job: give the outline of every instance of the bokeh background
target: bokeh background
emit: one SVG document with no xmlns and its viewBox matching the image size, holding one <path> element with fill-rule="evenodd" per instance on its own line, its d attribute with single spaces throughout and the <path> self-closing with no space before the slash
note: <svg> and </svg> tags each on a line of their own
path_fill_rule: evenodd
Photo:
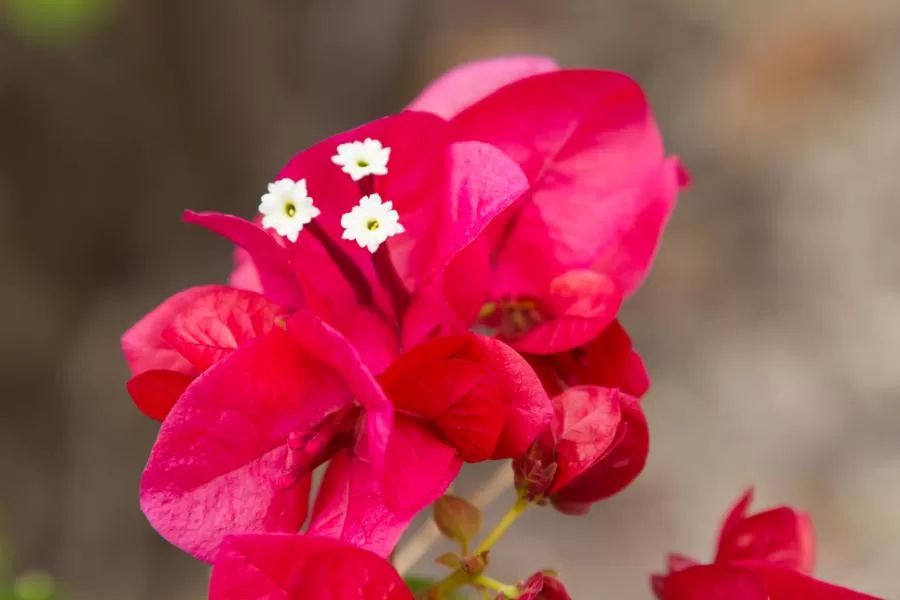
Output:
<svg viewBox="0 0 900 600">
<path fill-rule="evenodd" d="M 647 89 L 672 152 L 680 154 L 694 173 L 694 188 L 683 196 L 652 277 L 623 315 L 650 367 L 654 386 L 644 404 L 651 423 L 653 448 L 647 472 L 629 489 L 580 520 L 536 509 L 496 548 L 495 576 L 512 581 L 544 565 L 560 569 L 575 598 L 649 599 L 648 576 L 672 549 L 709 559 L 716 529 L 728 505 L 751 483 L 757 485 L 758 506 L 789 503 L 808 508 L 818 528 L 821 577 L 888 598 L 900 598 L 900 242 L 900 4 L 894 0 L 626 0 L 375 0 L 0 0 L 0 512 L 13 549 L 13 569 L 47 568 L 74 600 L 204 599 L 207 571 L 158 539 L 139 512 L 136 486 L 156 428 L 133 408 L 123 388 L 126 373 L 117 338 L 135 319 L 180 287 L 224 279 L 231 255 L 225 243 L 178 220 L 186 206 L 252 215 L 262 187 L 292 154 L 324 136 L 401 108 L 428 80 L 460 61 L 509 52 L 549 53 L 565 65 L 623 69 Z M 470 469 L 460 487 L 472 490 L 490 469 Z"/>
</svg>

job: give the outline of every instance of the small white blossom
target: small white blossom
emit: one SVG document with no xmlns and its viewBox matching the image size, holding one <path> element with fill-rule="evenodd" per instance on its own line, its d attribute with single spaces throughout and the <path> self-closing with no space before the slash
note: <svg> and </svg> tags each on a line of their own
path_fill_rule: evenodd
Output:
<svg viewBox="0 0 900 600">
<path fill-rule="evenodd" d="M 383 202 L 379 194 L 375 193 L 361 198 L 359 204 L 341 217 L 341 226 L 345 229 L 342 235 L 343 239 L 356 241 L 361 248 L 367 248 L 372 254 L 391 236 L 405 232 L 404 228 L 399 222 L 399 214 L 393 209 L 391 201 Z"/>
<path fill-rule="evenodd" d="M 338 145 L 336 154 L 331 158 L 334 163 L 342 167 L 342 171 L 350 175 L 353 181 L 358 181 L 369 175 L 386 175 L 391 149 L 383 147 L 381 141 L 370 138 L 366 138 L 363 142 L 357 141 Z"/>
<path fill-rule="evenodd" d="M 274 229 L 276 233 L 286 238 L 292 242 L 296 242 L 299 234 L 305 225 L 320 214 L 320 210 L 313 205 L 313 200 L 308 194 L 305 178 L 295 182 L 290 179 L 282 179 L 268 185 L 268 192 L 261 197 L 259 212 L 263 215 L 262 227 L 266 229 Z"/>
</svg>

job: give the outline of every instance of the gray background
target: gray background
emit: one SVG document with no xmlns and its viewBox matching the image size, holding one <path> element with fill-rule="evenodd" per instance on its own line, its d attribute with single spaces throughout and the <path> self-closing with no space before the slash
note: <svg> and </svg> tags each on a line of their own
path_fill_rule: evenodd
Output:
<svg viewBox="0 0 900 600">
<path fill-rule="evenodd" d="M 647 577 L 672 549 L 708 559 L 721 515 L 747 484 L 756 483 L 760 505 L 791 503 L 808 508 L 818 526 L 821 576 L 883 596 L 900 598 L 900 404 L 900 257 L 897 240 L 900 175 L 900 4 L 893 0 L 725 1 L 717 0 L 457 0 L 449 3 L 420 0 L 137 0 L 120 3 L 91 30 L 68 42 L 37 37 L 9 24 L 0 25 L 0 503 L 16 553 L 16 568 L 46 567 L 58 575 L 75 600 L 203 599 L 206 571 L 158 539 L 139 513 L 136 486 L 156 428 L 134 410 L 122 386 L 127 373 L 116 342 L 124 327 L 183 285 L 221 280 L 230 268 L 228 245 L 178 220 L 185 206 L 252 215 L 262 186 L 291 154 L 321 137 L 399 108 L 427 81 L 454 63 L 499 52 L 530 51 L 553 55 L 566 65 L 624 69 L 644 83 L 672 151 L 682 155 L 695 176 L 694 188 L 683 196 L 652 277 L 623 315 L 647 361 L 655 385 L 644 402 L 653 429 L 650 467 L 635 485 L 582 520 L 535 509 L 496 549 L 494 574 L 511 581 L 542 565 L 558 567 L 576 598 L 650 598 Z M 471 489 L 490 469 L 476 467 L 461 484 Z"/>
</svg>

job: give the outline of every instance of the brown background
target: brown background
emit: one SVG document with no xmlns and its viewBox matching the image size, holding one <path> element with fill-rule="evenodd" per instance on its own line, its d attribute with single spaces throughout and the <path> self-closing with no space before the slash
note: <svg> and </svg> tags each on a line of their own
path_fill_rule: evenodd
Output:
<svg viewBox="0 0 900 600">
<path fill-rule="evenodd" d="M 133 409 L 122 387 L 127 374 L 116 343 L 125 326 L 183 285 L 222 280 L 229 267 L 228 245 L 178 220 L 185 206 L 253 214 L 261 188 L 291 154 L 323 136 L 398 109 L 429 79 L 462 60 L 514 51 L 549 53 L 566 65 L 627 70 L 646 86 L 671 149 L 683 156 L 695 175 L 695 187 L 683 197 L 652 278 L 626 309 L 625 318 L 648 362 L 655 385 L 645 404 L 651 422 L 653 450 L 647 472 L 635 485 L 582 520 L 536 510 L 496 549 L 496 577 L 513 580 L 542 565 L 559 567 L 575 598 L 650 598 L 646 577 L 671 549 L 708 559 L 720 515 L 747 484 L 757 483 L 760 505 L 788 502 L 808 508 L 818 526 L 821 576 L 886 597 L 900 598 L 900 368 L 900 201 L 900 4 L 893 0 L 837 0 L 726 2 L 719 0 L 457 0 L 449 3 L 420 0 L 123 0 L 91 29 L 68 41 L 40 35 L 11 19 L 0 28 L 0 504 L 16 551 L 16 568 L 47 567 L 78 600 L 203 599 L 205 570 L 156 538 L 137 508 L 137 484 L 155 429 Z M 463 484 L 465 490 L 488 471 L 475 468 Z"/>
</svg>

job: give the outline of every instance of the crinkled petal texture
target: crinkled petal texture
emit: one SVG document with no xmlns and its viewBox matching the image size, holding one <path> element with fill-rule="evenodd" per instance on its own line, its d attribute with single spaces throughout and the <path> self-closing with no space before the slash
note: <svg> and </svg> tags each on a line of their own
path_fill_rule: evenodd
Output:
<svg viewBox="0 0 900 600">
<path fill-rule="evenodd" d="M 162 334 L 171 324 L 177 315 L 188 305 L 196 299 L 219 290 L 224 286 L 209 285 L 191 288 L 178 293 L 170 297 L 127 330 L 121 339 L 122 349 L 132 374 L 137 375 L 149 370 L 161 370 L 172 371 L 189 375 L 196 375 L 197 371 L 189 361 L 163 339 Z"/>
<path fill-rule="evenodd" d="M 497 146 L 517 162 L 531 181 L 531 190 L 489 228 L 488 233 L 457 261 L 477 265 L 472 271 L 489 275 L 488 283 L 474 284 L 489 299 L 525 297 L 538 299 L 554 309 L 552 320 L 574 321 L 522 343 L 521 349 L 530 352 L 556 352 L 585 344 L 612 322 L 619 303 L 640 285 L 650 266 L 665 225 L 673 209 L 683 171 L 676 160 L 667 158 L 647 101 L 637 83 L 620 73 L 588 70 L 561 70 L 537 75 L 511 83 L 461 112 L 451 122 L 457 139 L 480 140 Z M 471 318 L 479 303 L 472 292 L 461 298 L 453 296 L 454 309 Z M 453 290 L 459 283 L 452 276 L 446 284 Z M 594 280 L 583 275 L 585 269 L 598 275 Z M 450 271 L 463 276 L 465 267 Z M 572 303 L 571 294 L 583 297 Z"/>
<path fill-rule="evenodd" d="M 820 581 L 798 571 L 769 563 L 739 562 L 732 564 L 721 564 L 693 566 L 671 574 L 665 577 L 655 576 L 652 580 L 653 589 L 660 600 L 798 600 L 802 599 L 829 600 L 877 600 L 876 597 Z"/>
<path fill-rule="evenodd" d="M 522 357 L 511 348 L 498 340 L 469 333 L 431 339 L 417 346 L 401 358 L 379 379 L 398 410 L 414 415 L 433 423 L 442 436 L 453 443 L 468 462 L 513 457 L 523 453 L 550 421 L 552 410 L 549 399 L 534 371 Z"/>
<path fill-rule="evenodd" d="M 549 395 L 554 396 L 563 392 L 567 387 L 579 385 L 593 385 L 609 388 L 616 388 L 633 397 L 640 398 L 649 390 L 650 382 L 643 360 L 637 352 L 633 350 L 632 339 L 617 319 L 598 336 L 583 346 L 562 353 L 547 355 L 528 355 L 527 358 L 539 376 Z"/>
<path fill-rule="evenodd" d="M 746 560 L 764 561 L 799 570 L 806 573 L 812 573 L 815 562 L 815 539 L 813 526 L 808 515 L 786 506 L 779 507 L 755 514 L 749 515 L 748 510 L 754 491 L 750 489 L 733 507 L 726 518 L 721 531 L 716 562 L 732 562 Z"/>
<path fill-rule="evenodd" d="M 548 424 L 552 414 L 550 402 L 533 370 L 514 350 L 497 340 L 468 333 L 429 339 L 399 358 L 380 378 L 380 382 L 397 410 L 406 416 L 397 418 L 397 427 L 388 452 L 388 459 L 393 468 L 387 471 L 385 489 L 388 505 L 401 512 L 421 509 L 442 493 L 458 470 L 462 460 L 469 462 L 515 457 L 524 452 Z"/>
<path fill-rule="evenodd" d="M 128 390 L 138 408 L 150 417 L 162 421 L 180 396 L 195 377 L 242 345 L 272 329 L 277 317 L 285 313 L 284 309 L 256 293 L 218 285 L 192 288 L 171 297 L 135 325 L 123 338 L 123 348 L 136 375 L 126 383 Z"/>
<path fill-rule="evenodd" d="M 300 535 L 259 534 L 228 537 L 223 545 L 212 571 L 209 600 L 414 600 L 413 596 L 397 572 L 384 558 L 341 541 Z"/>
<path fill-rule="evenodd" d="M 429 112 L 448 119 L 453 117 L 476 102 L 508 84 L 533 75 L 558 70 L 558 65 L 552 58 L 532 55 L 512 55 L 470 62 L 453 68 L 426 87 L 407 107 L 411 110 Z"/>
<path fill-rule="evenodd" d="M 348 451 L 343 451 L 330 461 L 317 496 L 307 534 L 341 540 L 386 557 L 390 554 L 415 513 L 407 511 L 402 513 L 388 507 L 384 495 L 383 476 L 375 471 L 370 464 L 358 458 Z M 452 451 L 442 456 L 439 449 L 427 454 L 426 459 L 431 459 L 430 463 L 420 468 L 443 472 L 443 477 L 434 478 L 436 487 L 441 488 L 435 495 L 440 495 L 454 479 L 461 465 L 461 461 Z M 389 453 L 390 469 L 408 468 L 410 456 L 394 451 L 400 448 L 394 442 Z M 402 434 L 408 432 L 409 425 L 400 416 L 397 425 Z"/>
<path fill-rule="evenodd" d="M 392 426 L 392 408 L 370 373 L 365 370 L 357 353 L 339 334 L 313 317 L 299 313 L 290 319 L 287 330 L 277 328 L 239 348 L 198 378 L 187 390 L 163 424 L 145 470 L 141 486 L 141 505 L 151 524 L 170 542 L 202 560 L 211 561 L 226 535 L 253 532 L 296 532 L 306 519 L 310 471 L 327 458 L 326 449 L 340 450 L 326 444 L 317 448 L 290 447 L 288 439 L 305 440 L 316 434 L 329 435 L 321 429 L 335 416 L 360 408 L 364 422 L 354 428 L 358 442 L 353 451 L 376 469 L 383 468 L 388 437 Z"/>
<path fill-rule="evenodd" d="M 554 398 L 554 418 L 551 430 L 555 444 L 556 478 L 547 493 L 555 507 L 564 513 L 581 514 L 587 512 L 592 504 L 619 492 L 634 480 L 644 468 L 649 450 L 649 437 L 647 423 L 638 401 L 618 390 L 591 386 L 576 386 Z"/>
</svg>

